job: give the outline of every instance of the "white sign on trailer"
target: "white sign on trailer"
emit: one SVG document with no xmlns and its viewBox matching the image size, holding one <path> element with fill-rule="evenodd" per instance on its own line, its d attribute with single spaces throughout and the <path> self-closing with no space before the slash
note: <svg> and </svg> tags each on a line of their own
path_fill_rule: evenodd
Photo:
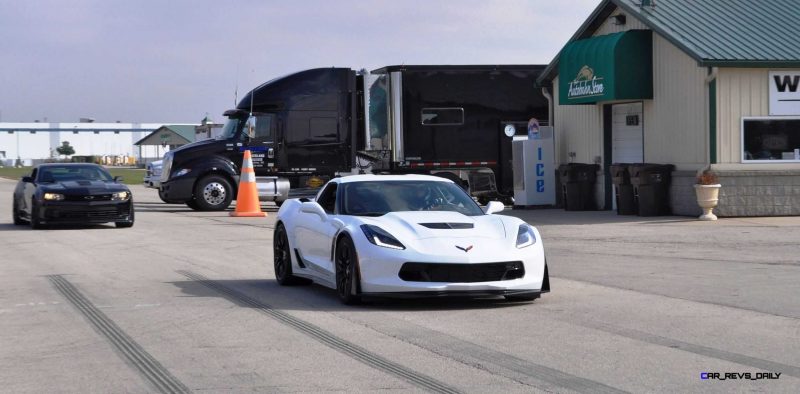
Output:
<svg viewBox="0 0 800 394">
<path fill-rule="evenodd" d="M 769 115 L 800 115 L 800 71 L 773 71 L 769 72 Z"/>
</svg>

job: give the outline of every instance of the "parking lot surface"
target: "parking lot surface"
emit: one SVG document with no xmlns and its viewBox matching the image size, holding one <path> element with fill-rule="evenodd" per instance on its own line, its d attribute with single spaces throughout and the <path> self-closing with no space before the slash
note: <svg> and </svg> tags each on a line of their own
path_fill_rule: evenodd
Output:
<svg viewBox="0 0 800 394">
<path fill-rule="evenodd" d="M 268 218 L 231 218 L 227 212 L 195 212 L 184 206 L 161 203 L 154 190 L 132 186 L 137 211 L 135 227 L 121 230 L 109 225 L 35 230 L 11 224 L 11 195 L 15 182 L 0 178 L 0 276 L 0 392 L 508 392 L 800 392 L 800 218 L 733 218 L 704 223 L 687 217 L 620 217 L 611 212 L 567 212 L 560 210 L 504 211 L 537 226 L 543 236 L 553 291 L 532 303 L 512 303 L 495 299 L 374 300 L 356 307 L 339 304 L 334 291 L 318 286 L 279 287 L 272 273 L 272 237 L 277 207 L 264 203 Z"/>
</svg>

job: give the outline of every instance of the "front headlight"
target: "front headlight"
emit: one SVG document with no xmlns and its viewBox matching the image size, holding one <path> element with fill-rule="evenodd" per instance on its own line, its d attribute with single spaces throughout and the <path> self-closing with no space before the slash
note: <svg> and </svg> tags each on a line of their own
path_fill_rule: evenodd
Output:
<svg viewBox="0 0 800 394">
<path fill-rule="evenodd" d="M 64 196 L 63 194 L 53 193 L 44 193 L 43 198 L 44 200 L 51 201 L 59 201 L 64 200 Z"/>
<path fill-rule="evenodd" d="M 536 243 L 536 237 L 532 227 L 526 224 L 521 224 L 519 227 L 516 243 L 516 248 L 523 248 L 532 245 Z"/>
<path fill-rule="evenodd" d="M 130 193 L 126 191 L 122 191 L 122 192 L 113 193 L 112 196 L 112 201 L 125 201 L 129 199 L 130 197 Z"/>
<path fill-rule="evenodd" d="M 403 250 L 405 249 L 404 245 L 386 231 L 377 226 L 364 224 L 360 226 L 366 237 L 371 243 L 375 245 L 392 249 Z"/>
</svg>

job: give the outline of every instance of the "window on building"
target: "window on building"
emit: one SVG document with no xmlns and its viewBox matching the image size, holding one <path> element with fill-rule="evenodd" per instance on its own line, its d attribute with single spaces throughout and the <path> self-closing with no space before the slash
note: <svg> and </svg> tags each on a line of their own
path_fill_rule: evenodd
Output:
<svg viewBox="0 0 800 394">
<path fill-rule="evenodd" d="M 422 108 L 421 113 L 422 125 L 435 125 L 439 126 L 444 125 L 462 125 L 464 122 L 464 108 Z"/>
<path fill-rule="evenodd" d="M 762 162 L 787 161 L 800 162 L 800 118 L 769 117 L 771 118 L 743 118 L 742 123 L 742 162 Z"/>
</svg>

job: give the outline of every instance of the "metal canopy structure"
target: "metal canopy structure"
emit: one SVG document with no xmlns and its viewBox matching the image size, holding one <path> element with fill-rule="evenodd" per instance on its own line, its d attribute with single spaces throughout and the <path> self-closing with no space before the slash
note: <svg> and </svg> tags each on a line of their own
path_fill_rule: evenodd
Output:
<svg viewBox="0 0 800 394">
<path fill-rule="evenodd" d="M 562 51 L 558 71 L 563 76 L 559 81 L 559 104 L 564 105 L 595 103 L 599 101 L 636 99 L 649 99 L 653 98 L 652 65 L 652 45 L 651 32 L 647 30 L 633 30 L 606 35 L 588 38 L 571 42 Z"/>
</svg>

